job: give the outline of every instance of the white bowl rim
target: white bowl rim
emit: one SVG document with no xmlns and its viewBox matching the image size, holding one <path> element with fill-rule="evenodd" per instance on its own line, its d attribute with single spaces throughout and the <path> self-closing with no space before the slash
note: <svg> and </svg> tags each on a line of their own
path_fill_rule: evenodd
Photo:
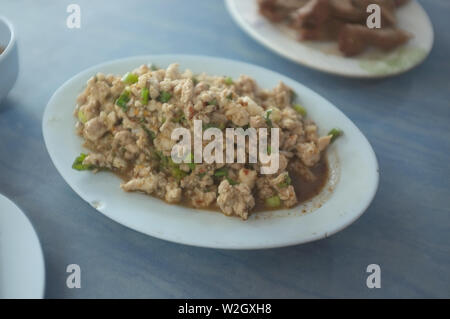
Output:
<svg viewBox="0 0 450 319">
<path fill-rule="evenodd" d="M 16 202 L 12 200 L 4 194 L 0 192 L 0 200 L 10 204 L 12 206 L 19 212 L 20 212 L 25 221 L 30 225 L 33 234 L 37 241 L 38 249 L 38 255 L 40 256 L 39 260 L 42 265 L 42 273 L 38 274 L 42 277 L 42 288 L 38 296 L 36 296 L 36 299 L 42 299 L 45 297 L 46 285 L 46 267 L 42 244 L 39 237 L 35 227 L 28 216 L 24 212 L 16 203 Z"/>
<path fill-rule="evenodd" d="M 15 29 L 14 28 L 13 24 L 5 17 L 0 15 L 0 23 L 2 22 L 9 28 L 11 35 L 10 34 L 10 39 L 4 50 L 0 55 L 0 63 L 3 59 L 7 58 L 6 57 L 15 45 L 16 41 Z"/>
</svg>

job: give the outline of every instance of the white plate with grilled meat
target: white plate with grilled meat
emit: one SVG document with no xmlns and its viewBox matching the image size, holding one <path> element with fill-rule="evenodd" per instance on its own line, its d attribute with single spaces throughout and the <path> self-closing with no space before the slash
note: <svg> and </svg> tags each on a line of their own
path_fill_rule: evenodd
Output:
<svg viewBox="0 0 450 319">
<path fill-rule="evenodd" d="M 339 46 L 336 41 L 298 41 L 298 33 L 284 22 L 273 23 L 260 14 L 257 0 L 226 0 L 227 7 L 230 13 L 239 26 L 249 35 L 264 46 L 282 56 L 307 67 L 329 73 L 348 77 L 369 78 L 392 76 L 405 72 L 417 66 L 424 61 L 431 51 L 434 39 L 434 33 L 432 25 L 426 12 L 416 0 L 412 0 L 396 9 L 396 28 L 407 31 L 411 37 L 408 42 L 389 51 L 384 51 L 370 47 L 362 53 L 348 58 L 339 50 Z M 291 4 L 296 1 L 283 1 Z"/>
<path fill-rule="evenodd" d="M 377 161 L 373 149 L 361 132 L 341 111 L 316 93 L 299 83 L 282 75 L 255 65 L 212 57 L 177 55 L 134 57 L 113 61 L 93 67 L 71 78 L 56 91 L 47 105 L 43 119 L 43 133 L 47 149 L 54 164 L 65 180 L 80 197 L 106 216 L 130 228 L 149 235 L 174 242 L 197 246 L 230 249 L 258 249 L 294 245 L 327 237 L 346 227 L 356 220 L 369 206 L 377 190 L 379 177 Z M 291 209 L 265 211 L 253 214 L 245 221 L 235 217 L 228 217 L 218 212 L 203 210 L 168 204 L 159 199 L 138 193 L 126 193 L 119 186 L 122 179 L 109 172 L 93 173 L 89 171 L 77 171 L 71 168 L 74 160 L 80 153 L 88 151 L 82 147 L 83 139 L 74 133 L 76 120 L 73 115 L 77 97 L 84 89 L 88 79 L 99 72 L 106 74 L 124 74 L 144 64 L 153 64 L 165 68 L 173 62 L 179 63 L 180 70 L 189 69 L 195 74 L 204 72 L 210 75 L 226 75 L 236 79 L 243 74 L 250 76 L 263 88 L 272 88 L 282 81 L 295 91 L 298 100 L 308 111 L 308 116 L 317 123 L 321 137 L 332 128 L 342 129 L 345 134 L 335 141 L 328 150 L 329 176 L 326 185 L 316 197 Z"/>
<path fill-rule="evenodd" d="M 33 227 L 28 219 L 24 214 L 14 203 L 4 196 L 0 194 L 0 299 L 38 299 L 43 298 L 45 282 L 45 269 L 42 251 L 39 240 Z"/>
</svg>

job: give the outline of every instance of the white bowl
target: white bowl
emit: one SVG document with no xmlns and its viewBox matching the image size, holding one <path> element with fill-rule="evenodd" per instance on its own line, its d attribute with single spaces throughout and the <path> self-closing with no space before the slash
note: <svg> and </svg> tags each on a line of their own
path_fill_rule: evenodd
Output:
<svg viewBox="0 0 450 319">
<path fill-rule="evenodd" d="M 60 87 L 51 98 L 46 108 L 43 120 L 43 133 L 47 149 L 54 164 L 60 173 L 73 190 L 100 212 L 124 225 L 148 235 L 175 242 L 206 247 L 237 249 L 248 249 L 278 247 L 302 243 L 327 237 L 351 224 L 364 212 L 374 197 L 378 184 L 378 164 L 373 150 L 367 140 L 356 126 L 337 108 L 316 93 L 299 83 L 278 73 L 250 64 L 212 57 L 177 55 L 164 55 L 127 58 L 110 62 L 93 67 L 75 76 Z M 105 172 L 96 173 L 75 171 L 71 167 L 74 159 L 82 152 L 87 152 L 82 146 L 82 139 L 75 134 L 73 111 L 77 96 L 83 89 L 88 78 L 98 72 L 118 74 L 123 74 L 143 64 L 154 63 L 163 68 L 174 62 L 178 62 L 181 69 L 189 68 L 195 73 L 205 72 L 212 75 L 226 75 L 235 78 L 244 73 L 256 79 L 262 88 L 272 88 L 282 81 L 295 90 L 301 103 L 305 106 L 311 118 L 316 121 L 320 129 L 319 133 L 324 134 L 334 127 L 341 129 L 346 133 L 329 148 L 328 156 L 332 178 L 322 192 L 313 200 L 292 209 L 267 212 L 252 215 L 247 221 L 225 216 L 220 213 L 193 209 L 167 204 L 158 199 L 138 193 L 125 193 L 119 186 L 121 180 L 111 173 Z"/>
<path fill-rule="evenodd" d="M 16 38 L 13 26 L 6 18 L 0 16 L 0 45 L 4 50 L 0 55 L 0 102 L 5 98 L 15 83 L 18 75 L 19 66 L 18 63 L 18 51 L 16 42 Z"/>
</svg>

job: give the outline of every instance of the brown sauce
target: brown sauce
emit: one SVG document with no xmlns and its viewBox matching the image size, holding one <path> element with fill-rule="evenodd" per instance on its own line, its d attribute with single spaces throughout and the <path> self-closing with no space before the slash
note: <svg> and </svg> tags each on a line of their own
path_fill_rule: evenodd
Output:
<svg viewBox="0 0 450 319">
<path fill-rule="evenodd" d="M 299 174 L 292 170 L 288 170 L 290 176 L 292 181 L 292 186 L 294 187 L 297 197 L 298 202 L 296 206 L 297 206 L 317 196 L 322 190 L 326 184 L 329 177 L 329 166 L 325 155 L 323 156 L 319 163 L 309 169 L 316 178 L 314 181 L 309 181 Z M 206 208 L 199 208 L 192 205 L 190 198 L 183 197 L 181 202 L 175 205 L 197 209 L 213 211 L 221 211 L 215 202 L 210 206 Z M 255 198 L 255 206 L 251 212 L 254 213 L 274 210 L 285 209 L 282 207 L 272 209 L 265 206 L 264 201 L 256 197 Z M 113 171 L 116 175 L 126 182 L 132 178 L 132 170 L 123 172 Z M 152 196 L 163 200 L 165 200 L 156 196 Z"/>
<path fill-rule="evenodd" d="M 292 181 L 292 185 L 294 189 L 297 196 L 297 206 L 313 198 L 319 194 L 322 190 L 326 184 L 329 176 L 329 170 L 328 161 L 326 160 L 326 156 L 323 156 L 319 163 L 317 163 L 314 167 L 310 168 L 310 170 L 316 178 L 314 181 L 309 181 L 299 174 L 292 170 L 288 170 L 290 176 Z M 276 208 L 272 209 L 265 206 L 264 201 L 259 200 L 255 197 L 256 204 L 252 212 L 261 212 L 271 210 L 278 210 L 281 208 Z"/>
<path fill-rule="evenodd" d="M 311 199 L 319 194 L 322 190 L 327 182 L 329 175 L 329 167 L 325 155 L 318 164 L 311 169 L 311 172 L 316 176 L 316 180 L 311 182 L 307 181 L 301 176 L 293 172 L 289 172 L 292 180 L 292 184 L 294 187 L 297 197 L 299 203 L 302 203 Z"/>
</svg>

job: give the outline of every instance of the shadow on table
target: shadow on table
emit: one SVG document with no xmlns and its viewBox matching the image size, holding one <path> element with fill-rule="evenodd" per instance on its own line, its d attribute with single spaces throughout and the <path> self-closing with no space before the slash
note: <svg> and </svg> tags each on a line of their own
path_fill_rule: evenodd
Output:
<svg viewBox="0 0 450 319">
<path fill-rule="evenodd" d="M 6 96 L 0 103 L 0 114 L 1 114 L 8 111 L 16 104 L 14 100 L 14 99 L 10 98 L 12 97 Z"/>
</svg>

